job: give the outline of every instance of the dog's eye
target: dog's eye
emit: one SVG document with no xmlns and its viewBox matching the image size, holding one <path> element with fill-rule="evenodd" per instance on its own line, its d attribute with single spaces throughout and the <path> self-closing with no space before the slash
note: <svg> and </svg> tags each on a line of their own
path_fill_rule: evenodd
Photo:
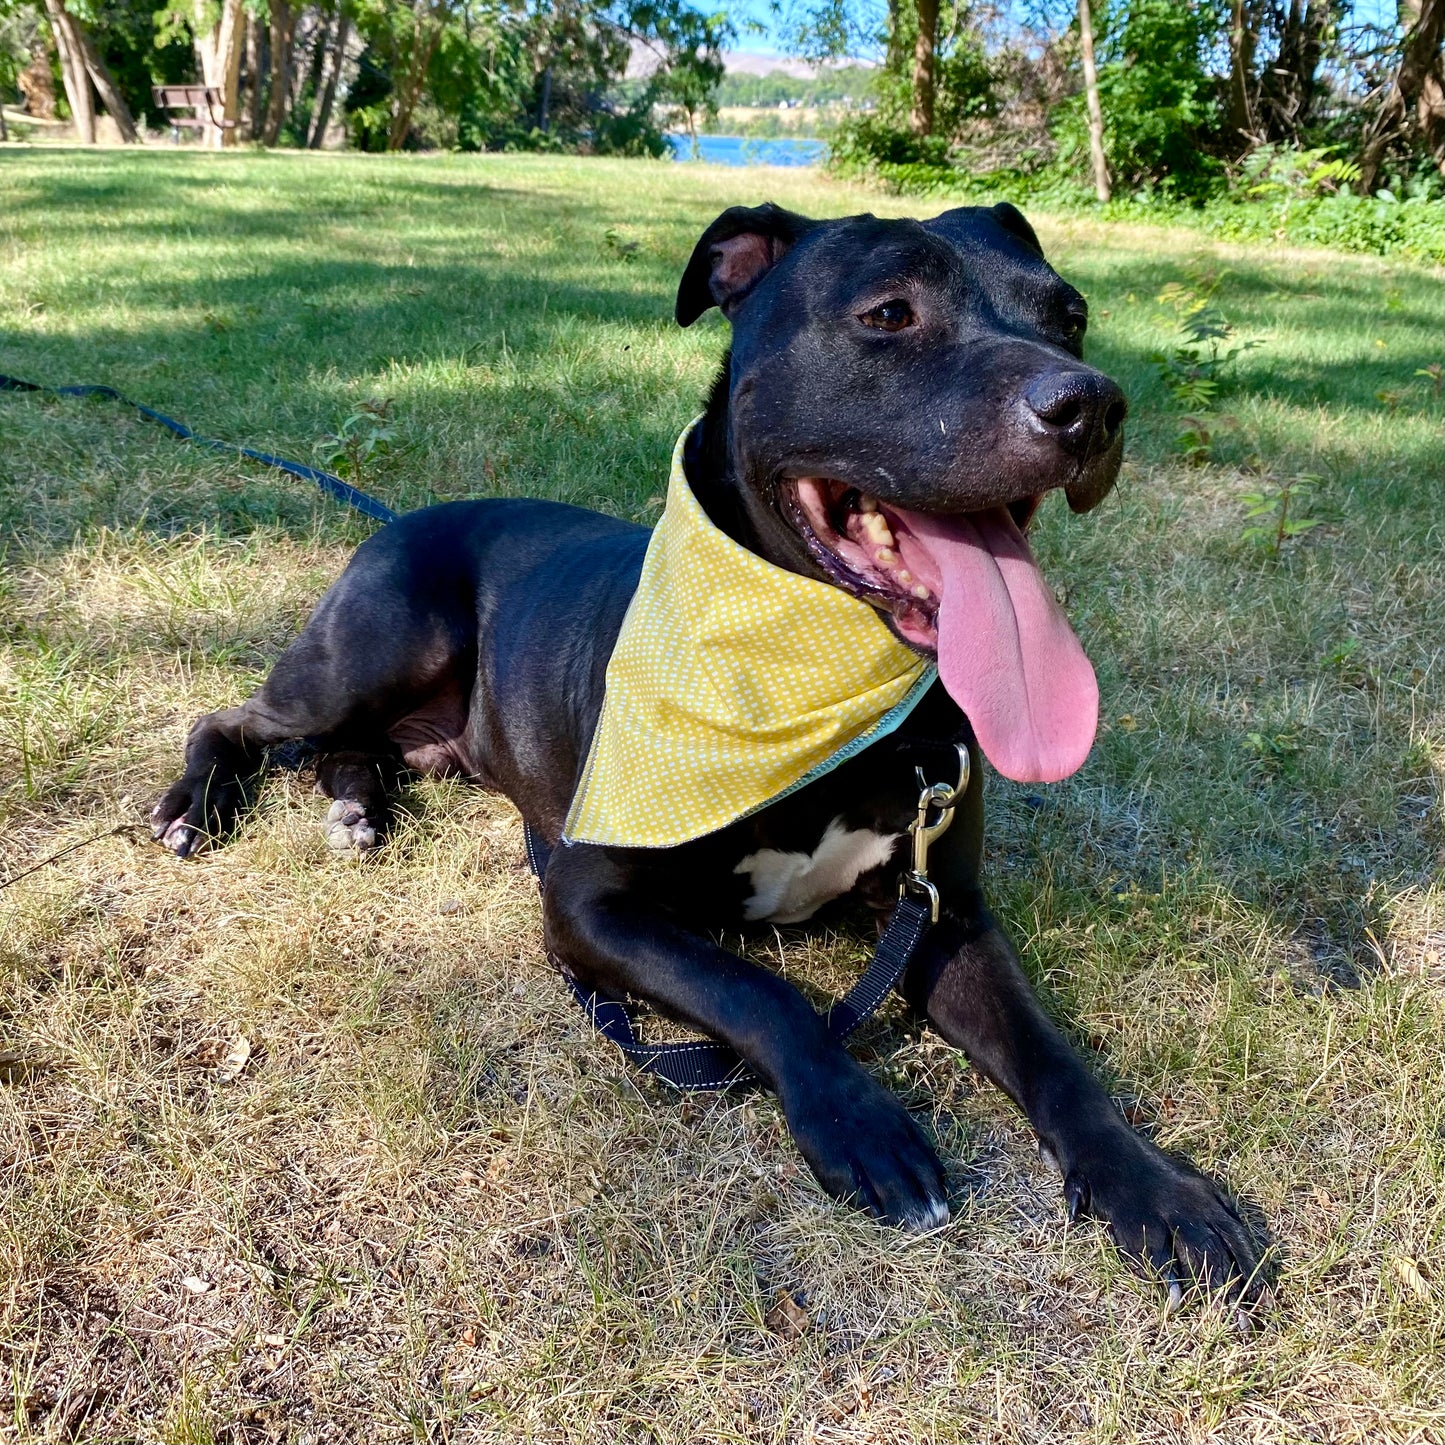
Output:
<svg viewBox="0 0 1445 1445">
<path fill-rule="evenodd" d="M 1062 330 L 1066 339 L 1073 341 L 1081 339 L 1085 334 L 1088 323 L 1087 314 L 1081 311 L 1072 311 L 1067 314 L 1062 323 Z"/>
<path fill-rule="evenodd" d="M 890 300 L 861 314 L 858 318 L 865 326 L 894 333 L 915 324 L 915 317 L 912 309 L 905 300 Z"/>
</svg>

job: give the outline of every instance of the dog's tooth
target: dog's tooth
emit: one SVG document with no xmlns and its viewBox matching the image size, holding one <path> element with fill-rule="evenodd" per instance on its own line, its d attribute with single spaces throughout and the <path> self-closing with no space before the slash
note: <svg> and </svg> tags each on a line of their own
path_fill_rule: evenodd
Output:
<svg viewBox="0 0 1445 1445">
<path fill-rule="evenodd" d="M 905 586 L 910 586 L 914 580 L 912 574 L 906 569 L 900 569 L 896 575 L 899 582 Z"/>
<path fill-rule="evenodd" d="M 865 514 L 877 513 L 878 509 L 878 504 L 877 500 L 865 494 L 860 494 L 858 505 L 858 510 Z"/>
<path fill-rule="evenodd" d="M 926 600 L 930 598 L 931 594 L 928 588 L 924 584 L 915 584 L 912 588 L 912 595 L 919 600 Z"/>
<path fill-rule="evenodd" d="M 897 554 L 889 547 L 885 546 L 879 548 L 875 554 L 875 558 L 877 562 L 885 566 L 890 565 L 897 560 Z"/>
<path fill-rule="evenodd" d="M 870 541 L 877 547 L 892 547 L 894 539 L 886 519 L 879 512 L 866 512 L 860 514 L 860 522 Z"/>
</svg>

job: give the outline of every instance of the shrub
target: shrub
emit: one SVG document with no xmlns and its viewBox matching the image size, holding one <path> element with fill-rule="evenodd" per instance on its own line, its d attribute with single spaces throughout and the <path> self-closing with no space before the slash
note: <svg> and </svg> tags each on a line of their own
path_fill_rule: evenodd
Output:
<svg viewBox="0 0 1445 1445">
<path fill-rule="evenodd" d="M 1205 54 L 1216 37 L 1217 22 L 1212 11 L 1175 0 L 1134 0 L 1106 5 L 1100 16 L 1098 84 L 1105 121 L 1105 152 L 1115 185 L 1130 192 L 1147 183 L 1180 198 L 1201 199 L 1221 189 L 1225 169 L 1207 150 L 1218 124 L 1216 84 L 1205 67 Z M 1082 175 L 1090 164 L 1084 95 L 1080 92 L 1065 102 L 1051 130 L 1059 146 L 1057 165 Z"/>
</svg>

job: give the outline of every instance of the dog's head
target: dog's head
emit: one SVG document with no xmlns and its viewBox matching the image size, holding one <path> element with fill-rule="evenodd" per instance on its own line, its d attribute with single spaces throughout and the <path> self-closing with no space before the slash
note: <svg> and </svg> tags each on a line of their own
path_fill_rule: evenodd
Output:
<svg viewBox="0 0 1445 1445">
<path fill-rule="evenodd" d="M 1081 360 L 1088 311 L 1083 297 L 1047 264 L 1035 233 L 1015 207 L 953 209 L 927 222 L 856 217 L 820 222 L 771 206 L 730 208 L 703 233 L 682 276 L 675 317 L 686 327 L 715 303 L 733 325 L 727 384 L 728 448 L 747 534 L 768 560 L 842 588 L 877 606 L 903 641 L 938 658 L 941 677 L 998 770 L 1020 780 L 1053 780 L 1077 769 L 1092 743 L 1098 704 L 1092 669 L 1033 561 L 1023 534 L 1046 492 L 1063 488 L 1073 511 L 1087 511 L 1103 498 L 1118 475 L 1127 402 L 1116 384 Z"/>
</svg>

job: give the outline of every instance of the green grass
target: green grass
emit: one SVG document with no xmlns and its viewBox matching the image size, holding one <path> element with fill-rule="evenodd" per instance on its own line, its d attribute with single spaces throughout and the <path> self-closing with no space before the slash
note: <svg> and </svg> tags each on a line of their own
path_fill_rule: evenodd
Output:
<svg viewBox="0 0 1445 1445">
<path fill-rule="evenodd" d="M 992 895 L 1045 993 L 1138 1116 L 1253 1200 L 1281 1243 L 1280 1298 L 1252 1338 L 1204 1312 L 1169 1318 L 1092 1227 L 1070 1229 L 1025 1130 L 961 1059 L 887 1010 L 859 1048 L 931 1127 L 951 1169 L 956 1221 L 937 1237 L 904 1240 L 825 1201 L 801 1165 L 771 1098 L 681 1101 L 636 1080 L 587 1028 L 548 970 L 514 816 L 505 802 L 450 784 L 416 788 L 393 844 L 362 867 L 328 854 L 304 776 L 275 773 L 232 845 L 183 867 L 131 831 L 71 854 L 0 894 L 0 1440 L 1276 1441 L 1445 1439 L 1444 676 L 1440 399 L 1417 371 L 1439 361 L 1439 272 L 1327 252 L 1229 248 L 1187 232 L 1042 218 L 1045 249 L 1092 301 L 1091 353 L 1131 394 L 1129 458 L 1118 492 L 1088 518 L 1046 507 L 1038 547 L 1098 668 L 1105 704 L 1099 747 L 1074 780 L 1045 790 L 990 783 Z M 105 381 L 210 433 L 308 460 L 363 400 L 390 400 L 397 444 L 360 480 L 395 506 L 498 493 L 538 493 L 651 519 L 672 440 L 698 406 L 725 340 L 716 316 L 684 333 L 668 320 L 677 276 L 701 227 L 726 204 L 770 198 L 821 215 L 909 204 L 803 175 L 538 158 L 406 158 L 0 151 L 0 370 L 43 382 Z M 111 404 L 0 396 L 0 879 L 138 813 L 175 771 L 188 722 L 253 687 L 367 527 L 296 482 L 180 443 Z M 1147 358 L 1175 338 L 1159 292 L 1171 282 L 1209 293 L 1251 350 L 1213 411 L 1211 461 L 1190 468 L 1174 450 L 1182 415 Z M 1313 475 L 1316 528 L 1272 555 L 1242 534 L 1261 468 L 1270 486 Z M 789 932 L 761 952 L 822 987 L 838 986 L 861 954 L 857 940 Z M 796 1340 L 766 1324 L 783 1291 L 803 1299 L 810 1325 Z M 232 1081 L 221 1064 L 242 1036 L 252 1052 Z"/>
</svg>

